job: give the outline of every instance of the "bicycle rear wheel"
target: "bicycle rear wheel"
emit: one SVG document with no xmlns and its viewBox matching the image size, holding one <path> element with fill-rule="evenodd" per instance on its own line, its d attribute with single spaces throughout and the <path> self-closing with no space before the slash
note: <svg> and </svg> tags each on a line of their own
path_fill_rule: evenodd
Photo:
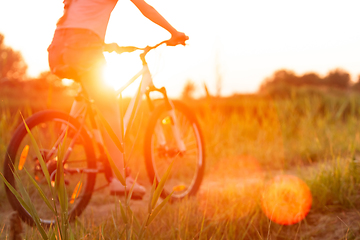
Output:
<svg viewBox="0 0 360 240">
<path fill-rule="evenodd" d="M 205 165 L 204 143 L 200 128 L 195 116 L 191 110 L 179 101 L 173 101 L 177 124 L 178 129 L 183 142 L 186 148 L 184 152 L 180 150 L 176 142 L 172 128 L 173 121 L 164 103 L 156 108 L 150 117 L 146 131 L 144 148 L 147 171 L 151 182 L 156 178 L 157 184 L 168 168 L 173 160 L 173 167 L 169 177 L 165 184 L 164 189 L 161 195 L 164 198 L 173 192 L 171 201 L 179 200 L 191 195 L 195 195 L 201 184 L 203 177 Z M 156 130 L 162 132 L 161 136 L 157 136 Z"/>
<path fill-rule="evenodd" d="M 23 123 L 17 128 L 7 149 L 4 164 L 4 175 L 7 180 L 15 189 L 19 189 L 15 173 L 19 175 L 21 183 L 26 190 L 40 218 L 41 223 L 45 225 L 55 224 L 55 215 L 48 207 L 43 200 L 35 187 L 31 182 L 24 169 L 26 169 L 41 188 L 50 201 L 53 197 L 54 183 L 59 152 L 60 147 L 70 154 L 64 166 L 63 164 L 65 185 L 68 196 L 68 213 L 70 221 L 74 220 L 76 216 L 80 215 L 90 201 L 91 195 L 95 184 L 96 174 L 90 171 L 96 169 L 95 155 L 90 138 L 84 128 L 80 129 L 81 127 L 77 120 L 62 112 L 50 110 L 46 110 L 35 114 L 25 121 L 28 126 L 40 149 L 40 151 L 46 163 L 51 179 L 51 189 L 49 186 L 42 170 L 30 137 Z M 6 186 L 6 193 L 11 205 L 14 210 L 18 211 L 21 219 L 30 225 L 35 224 L 31 216 L 22 206 L 10 190 Z M 56 195 L 52 203 L 60 212 L 60 204 Z"/>
</svg>

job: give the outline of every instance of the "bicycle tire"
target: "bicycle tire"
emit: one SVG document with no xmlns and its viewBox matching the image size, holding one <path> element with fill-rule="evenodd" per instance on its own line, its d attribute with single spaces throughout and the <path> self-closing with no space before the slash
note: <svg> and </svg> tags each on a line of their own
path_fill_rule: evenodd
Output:
<svg viewBox="0 0 360 240">
<path fill-rule="evenodd" d="M 199 124 L 194 113 L 184 104 L 178 101 L 172 101 L 175 111 L 182 137 L 187 149 L 184 154 L 177 154 L 170 159 L 167 159 L 170 154 L 160 154 L 160 150 L 155 133 L 156 124 L 164 121 L 168 117 L 166 103 L 157 106 L 151 115 L 147 126 L 145 136 L 144 153 L 147 172 L 151 183 L 156 179 L 157 185 L 171 161 L 175 160 L 172 170 L 161 194 L 162 199 L 166 197 L 172 192 L 171 202 L 177 201 L 189 196 L 195 195 L 199 189 L 203 178 L 205 166 L 205 151 L 203 138 Z M 166 150 L 174 152 L 175 145 L 171 130 L 169 128 L 168 124 L 161 124 L 167 143 Z M 187 140 L 195 140 L 195 145 L 191 145 Z M 189 174 L 189 169 L 194 170 L 193 175 Z M 164 163 L 163 158 L 166 158 L 167 164 Z M 165 165 L 160 170 L 160 164 Z M 184 168 L 185 164 L 190 168 Z M 197 153 L 192 154 L 192 150 Z"/>
<path fill-rule="evenodd" d="M 33 115 L 25 121 L 38 143 L 40 147 L 44 147 L 52 139 L 49 135 L 57 137 L 55 130 L 63 131 L 61 129 L 65 122 L 68 127 L 68 133 L 74 130 L 76 132 L 80 127 L 80 123 L 75 119 L 63 112 L 52 110 L 44 110 Z M 15 170 L 24 175 L 21 179 L 22 183 L 27 176 L 14 168 L 14 166 L 18 166 L 19 155 L 23 146 L 28 143 L 28 133 L 25 126 L 22 122 L 17 128 L 8 146 L 4 163 L 4 176 L 9 183 L 16 189 L 17 189 L 14 173 Z M 65 164 L 82 164 L 91 169 L 96 169 L 95 154 L 91 140 L 85 129 L 82 128 L 76 140 L 77 143 L 71 153 L 69 161 Z M 78 192 L 81 192 L 81 195 L 77 195 L 70 199 L 70 204 L 73 199 L 70 210 L 68 213 L 69 221 L 72 221 L 83 212 L 90 200 L 96 179 L 96 173 L 86 173 L 86 177 L 81 176 L 80 185 L 76 185 Z M 22 206 L 7 186 L 5 185 L 7 197 L 13 209 L 17 211 L 22 220 L 33 227 L 35 223 L 31 216 Z M 41 176 L 42 171 L 39 173 L 36 161 L 36 157 L 30 160 L 27 154 L 25 164 L 32 167 L 27 169 L 29 173 L 34 173 L 34 178 Z M 48 216 L 44 217 L 39 212 L 40 221 L 43 225 L 48 226 L 55 223 L 54 218 Z M 78 162 L 70 162 L 72 155 L 82 155 L 85 154 L 86 159 Z M 39 180 L 39 185 L 46 193 L 50 192 L 47 181 Z M 33 202 L 40 202 L 38 207 L 39 211 L 43 212 L 41 202 L 35 199 L 36 193 L 30 194 Z M 44 134 L 46 142 L 40 142 L 41 134 Z M 67 190 L 71 190 L 69 186 L 73 186 L 75 183 L 68 182 Z M 66 140 L 70 141 L 73 136 L 67 134 Z M 51 164 L 49 159 L 46 160 L 49 169 Z M 42 148 L 41 152 L 45 155 L 46 149 Z M 34 191 L 29 187 L 32 185 L 28 183 L 29 191 Z M 64 174 L 64 177 L 74 179 Z M 32 154 L 32 151 L 30 147 L 29 154 Z M 27 146 L 31 146 L 31 141 Z M 48 208 L 44 203 L 44 208 Z M 32 166 L 35 166 L 33 172 Z M 46 182 L 42 184 L 40 182 Z"/>
</svg>

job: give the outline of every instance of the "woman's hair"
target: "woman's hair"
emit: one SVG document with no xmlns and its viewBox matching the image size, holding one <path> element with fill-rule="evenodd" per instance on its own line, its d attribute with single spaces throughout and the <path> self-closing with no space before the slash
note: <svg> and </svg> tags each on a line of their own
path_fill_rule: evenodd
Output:
<svg viewBox="0 0 360 240">
<path fill-rule="evenodd" d="M 64 5 L 64 12 L 62 17 L 58 20 L 57 25 L 58 26 L 62 24 L 66 19 L 68 14 L 68 10 L 70 5 L 72 1 L 73 0 L 65 0 L 63 1 Z"/>
</svg>

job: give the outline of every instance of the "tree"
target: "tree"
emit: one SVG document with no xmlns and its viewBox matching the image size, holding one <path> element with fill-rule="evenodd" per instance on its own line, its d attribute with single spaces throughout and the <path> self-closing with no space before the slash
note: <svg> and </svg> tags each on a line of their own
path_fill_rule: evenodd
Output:
<svg viewBox="0 0 360 240">
<path fill-rule="evenodd" d="M 351 89 L 356 91 L 360 91 L 360 75 L 358 75 L 358 79 L 357 80 L 351 87 Z"/>
<path fill-rule="evenodd" d="M 23 80 L 26 76 L 27 66 L 20 52 L 16 51 L 9 47 L 5 46 L 4 41 L 4 35 L 0 34 L 0 81 L 11 80 Z"/>
<path fill-rule="evenodd" d="M 265 81 L 261 84 L 260 88 L 260 92 L 263 92 L 274 87 L 282 85 L 299 85 L 299 79 L 295 74 L 293 71 L 285 70 L 284 68 L 273 73 L 274 74 L 270 77 L 265 79 Z"/>
<path fill-rule="evenodd" d="M 320 76 L 316 73 L 315 73 L 309 72 L 311 73 L 306 73 L 299 78 L 299 81 L 304 85 L 309 85 L 318 86 L 322 84 L 322 80 Z"/>
<path fill-rule="evenodd" d="M 323 79 L 324 85 L 331 87 L 342 88 L 348 88 L 350 84 L 350 74 L 345 71 L 345 70 L 340 69 L 336 69 L 331 71 L 330 71 L 327 76 Z"/>
<path fill-rule="evenodd" d="M 261 85 L 259 89 L 261 93 L 270 92 L 279 92 L 279 90 L 286 92 L 289 88 L 305 86 L 335 88 L 345 89 L 349 88 L 351 83 L 350 78 L 350 74 L 343 70 L 338 68 L 333 70 L 328 73 L 328 75 L 322 78 L 316 73 L 311 72 L 303 74 L 302 76 L 298 76 L 294 74 L 294 72 L 287 70 L 279 70 L 274 73 L 271 77 L 265 79 Z"/>
</svg>

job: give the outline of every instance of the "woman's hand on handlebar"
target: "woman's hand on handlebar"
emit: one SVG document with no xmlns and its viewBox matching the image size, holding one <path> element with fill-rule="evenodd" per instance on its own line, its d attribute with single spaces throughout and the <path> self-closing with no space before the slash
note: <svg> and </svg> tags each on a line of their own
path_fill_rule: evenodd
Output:
<svg viewBox="0 0 360 240">
<path fill-rule="evenodd" d="M 169 46 L 175 46 L 181 44 L 185 46 L 185 42 L 190 38 L 183 33 L 181 32 L 177 32 L 171 35 L 173 36 L 168 40 L 166 41 L 166 45 Z"/>
<path fill-rule="evenodd" d="M 144 56 L 152 49 L 153 49 L 165 43 L 168 46 L 175 46 L 181 44 L 185 46 L 185 42 L 190 38 L 181 32 L 177 32 L 172 34 L 172 37 L 168 40 L 163 41 L 160 43 L 154 46 L 148 46 L 144 48 L 140 48 L 131 46 L 121 47 L 116 44 L 117 43 L 104 44 L 103 51 L 108 52 L 115 52 L 119 54 L 126 52 L 132 52 L 138 50 L 143 50 L 144 52 Z"/>
<path fill-rule="evenodd" d="M 132 52 L 136 50 L 140 49 L 140 48 L 129 46 L 123 47 L 117 46 L 119 45 L 115 43 L 111 43 L 109 44 L 104 44 L 104 51 L 110 53 L 115 51 L 116 53 L 120 54 L 126 52 Z"/>
</svg>

